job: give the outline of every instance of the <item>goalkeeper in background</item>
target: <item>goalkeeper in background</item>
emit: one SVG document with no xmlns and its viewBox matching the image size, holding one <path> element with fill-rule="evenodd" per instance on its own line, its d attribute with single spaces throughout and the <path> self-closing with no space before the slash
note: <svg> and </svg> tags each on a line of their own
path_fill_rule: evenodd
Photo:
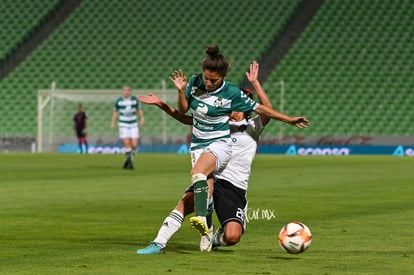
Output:
<svg viewBox="0 0 414 275">
<path fill-rule="evenodd" d="M 87 116 L 83 109 L 82 105 L 78 103 L 78 109 L 77 113 L 74 115 L 73 122 L 74 120 L 73 127 L 75 132 L 78 140 L 79 148 L 81 155 L 83 152 L 83 145 L 85 145 L 85 153 L 88 153 L 87 131 Z"/>
<path fill-rule="evenodd" d="M 139 101 L 136 96 L 131 96 L 131 88 L 126 85 L 123 88 L 123 96 L 119 97 L 116 101 L 114 105 L 114 110 L 112 115 L 111 124 L 111 128 L 114 128 L 116 119 L 119 116 L 118 124 L 119 128 L 119 135 L 123 143 L 124 148 L 125 152 L 125 161 L 123 167 L 125 169 L 134 169 L 133 160 L 136 151 L 138 146 L 139 136 L 139 129 L 137 121 L 137 113 L 138 113 L 140 125 L 141 127 L 145 127 L 144 115 L 140 107 Z"/>
</svg>

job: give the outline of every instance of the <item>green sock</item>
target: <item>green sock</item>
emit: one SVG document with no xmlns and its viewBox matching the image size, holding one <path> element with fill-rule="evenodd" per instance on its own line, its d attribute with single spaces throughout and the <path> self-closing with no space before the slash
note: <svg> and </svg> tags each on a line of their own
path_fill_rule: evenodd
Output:
<svg viewBox="0 0 414 275">
<path fill-rule="evenodd" d="M 125 152 L 125 159 L 128 160 L 131 158 L 131 150 L 128 150 L 128 148 Z"/>
<path fill-rule="evenodd" d="M 207 214 L 208 194 L 208 189 L 209 191 L 208 185 L 206 180 L 202 180 L 194 183 L 194 196 L 196 212 L 196 216 L 206 216 Z"/>
</svg>

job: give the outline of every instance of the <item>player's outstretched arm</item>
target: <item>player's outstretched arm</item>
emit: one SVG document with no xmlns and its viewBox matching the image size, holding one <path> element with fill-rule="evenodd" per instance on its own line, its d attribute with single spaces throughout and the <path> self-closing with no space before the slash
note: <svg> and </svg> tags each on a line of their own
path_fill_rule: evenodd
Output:
<svg viewBox="0 0 414 275">
<path fill-rule="evenodd" d="M 254 111 L 260 115 L 264 115 L 271 118 L 272 119 L 278 120 L 295 126 L 299 128 L 307 128 L 310 123 L 310 121 L 306 118 L 302 116 L 296 116 L 292 117 L 285 114 L 279 112 L 273 109 L 263 105 L 259 105 Z"/>
<path fill-rule="evenodd" d="M 191 125 L 192 125 L 192 117 L 181 113 L 176 109 L 161 100 L 156 94 L 150 93 L 149 95 L 145 96 L 138 96 L 137 98 L 143 103 L 151 105 L 154 105 L 158 107 L 175 119 L 184 124 Z"/>
<path fill-rule="evenodd" d="M 258 97 L 260 103 L 265 106 L 272 108 L 272 106 L 271 102 L 258 79 L 259 69 L 259 64 L 255 61 L 254 61 L 250 64 L 250 68 L 249 72 L 246 72 L 246 76 L 249 81 L 252 85 Z M 262 122 L 263 126 L 266 126 L 270 120 L 270 118 L 266 116 L 260 114 L 260 118 Z"/>
</svg>

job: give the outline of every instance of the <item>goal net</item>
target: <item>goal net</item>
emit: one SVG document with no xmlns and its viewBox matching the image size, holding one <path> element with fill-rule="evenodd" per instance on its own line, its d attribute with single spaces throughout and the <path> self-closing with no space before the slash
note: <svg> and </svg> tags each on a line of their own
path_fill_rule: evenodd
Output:
<svg viewBox="0 0 414 275">
<path fill-rule="evenodd" d="M 82 104 L 84 110 L 88 117 L 88 142 L 90 145 L 97 144 L 111 145 L 121 144 L 119 137 L 118 127 L 110 128 L 111 117 L 116 99 L 122 96 L 122 89 L 116 90 L 67 90 L 55 89 L 53 84 L 50 90 L 38 90 L 37 143 L 37 152 L 57 152 L 58 145 L 67 144 L 76 144 L 77 140 L 76 135 L 73 129 L 73 120 L 74 116 L 77 111 L 78 104 Z M 187 142 L 187 138 L 190 131 L 190 126 L 182 124 L 170 117 L 157 107 L 152 105 L 148 105 L 141 103 L 140 105 L 144 114 L 146 127 L 140 127 L 140 144 L 152 145 L 167 144 L 183 144 Z M 164 101 L 176 107 L 177 94 L 176 90 L 169 90 L 164 88 L 157 90 L 133 90 L 132 95 L 146 95 L 150 93 L 155 93 Z"/>
</svg>

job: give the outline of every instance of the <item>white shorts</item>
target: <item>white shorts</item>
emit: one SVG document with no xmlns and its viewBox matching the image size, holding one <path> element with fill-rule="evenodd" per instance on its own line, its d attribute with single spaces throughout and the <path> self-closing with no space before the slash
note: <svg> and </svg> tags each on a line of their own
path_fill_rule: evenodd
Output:
<svg viewBox="0 0 414 275">
<path fill-rule="evenodd" d="M 138 127 L 120 127 L 119 130 L 119 136 L 121 139 L 126 138 L 139 138 L 139 131 Z"/>
<path fill-rule="evenodd" d="M 192 167 L 194 167 L 201 154 L 208 152 L 210 152 L 214 154 L 216 158 L 216 172 L 221 170 L 224 169 L 231 158 L 232 154 L 232 144 L 231 139 L 225 139 L 217 141 L 216 141 L 204 148 L 196 149 L 191 151 L 191 157 Z"/>
</svg>

